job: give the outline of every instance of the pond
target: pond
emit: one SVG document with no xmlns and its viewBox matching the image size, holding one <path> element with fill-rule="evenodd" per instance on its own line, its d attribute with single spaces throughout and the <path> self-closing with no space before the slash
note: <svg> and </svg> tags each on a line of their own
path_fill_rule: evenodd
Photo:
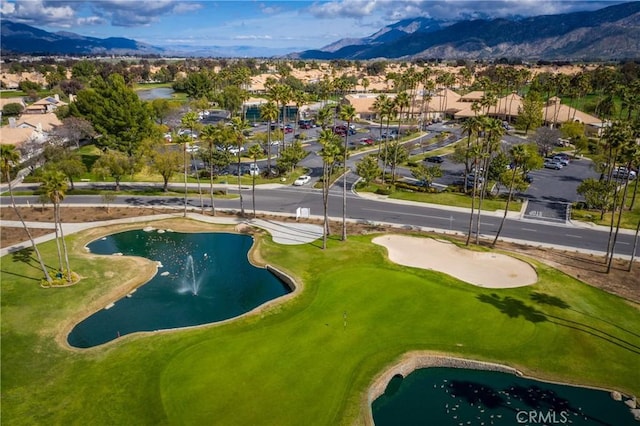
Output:
<svg viewBox="0 0 640 426">
<path fill-rule="evenodd" d="M 436 367 L 416 370 L 405 378 L 396 375 L 387 386 L 385 393 L 372 403 L 372 412 L 376 426 L 425 425 L 453 426 L 468 425 L 499 425 L 510 426 L 519 424 L 534 425 L 550 424 L 633 426 L 638 425 L 625 403 L 613 400 L 609 392 L 580 387 L 548 383 L 520 377 L 507 373 L 491 371 Z"/>
<path fill-rule="evenodd" d="M 266 269 L 255 267 L 249 261 L 247 255 L 253 243 L 252 236 L 227 233 L 180 233 L 171 231 L 146 229 L 129 231 L 114 234 L 88 244 L 87 249 L 94 254 L 111 255 L 128 255 L 144 257 L 158 262 L 159 267 L 155 276 L 145 284 L 85 319 L 74 327 L 66 340 L 72 346 L 82 348 L 93 347 L 134 332 L 162 330 L 206 324 L 221 321 L 241 315 L 269 301 L 291 292 L 290 287 Z"/>
<path fill-rule="evenodd" d="M 138 97 L 142 100 L 147 101 L 155 99 L 171 99 L 174 92 L 173 88 L 167 87 L 157 87 L 157 88 L 137 90 Z"/>
</svg>

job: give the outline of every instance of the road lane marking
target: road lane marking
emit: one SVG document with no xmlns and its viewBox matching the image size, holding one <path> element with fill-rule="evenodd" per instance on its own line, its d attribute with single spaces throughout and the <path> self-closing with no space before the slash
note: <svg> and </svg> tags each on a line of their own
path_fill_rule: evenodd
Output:
<svg viewBox="0 0 640 426">
<path fill-rule="evenodd" d="M 521 228 L 522 232 L 523 231 L 538 232 L 537 231 L 536 229 L 526 228 Z"/>
<path fill-rule="evenodd" d="M 564 234 L 568 237 L 578 238 L 582 238 L 582 236 L 569 234 Z"/>
<path fill-rule="evenodd" d="M 420 217 L 426 218 L 439 219 L 450 221 L 450 217 L 431 216 L 429 215 L 420 214 L 406 213 L 398 211 L 390 211 L 374 209 L 364 209 L 362 210 L 368 211 L 372 211 L 382 213 L 389 213 L 398 215 L 404 215 Z"/>
</svg>

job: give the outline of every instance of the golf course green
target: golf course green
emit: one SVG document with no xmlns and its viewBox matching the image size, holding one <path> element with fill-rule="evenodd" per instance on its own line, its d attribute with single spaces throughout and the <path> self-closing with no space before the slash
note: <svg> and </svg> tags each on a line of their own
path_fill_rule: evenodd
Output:
<svg viewBox="0 0 640 426">
<path fill-rule="evenodd" d="M 78 321 L 149 279 L 154 270 L 151 262 L 140 258 L 94 256 L 81 249 L 88 240 L 123 229 L 115 227 L 68 236 L 72 267 L 83 279 L 75 285 L 57 289 L 41 287 L 39 266 L 29 253 L 17 253 L 1 258 L 2 422 L 7 425 L 79 424 L 102 425 L 345 425 L 362 424 L 370 407 L 366 403 L 368 390 L 377 375 L 406 352 L 419 350 L 509 365 L 532 377 L 617 390 L 627 394 L 640 394 L 640 313 L 638 305 L 583 283 L 548 266 L 526 259 L 535 266 L 539 279 L 535 285 L 511 289 L 489 289 L 472 286 L 442 273 L 397 265 L 387 259 L 385 249 L 370 242 L 375 235 L 350 236 L 347 242 L 330 239 L 327 250 L 322 250 L 320 242 L 294 246 L 277 245 L 267 234 L 257 231 L 252 259 L 276 266 L 297 280 L 298 290 L 262 309 L 223 323 L 175 331 L 129 335 L 108 344 L 84 350 L 67 347 L 66 335 Z M 48 264 L 57 262 L 54 241 L 39 246 Z M 152 223 L 154 227 L 181 230 L 179 220 Z M 203 223 L 202 231 L 211 230 Z"/>
</svg>

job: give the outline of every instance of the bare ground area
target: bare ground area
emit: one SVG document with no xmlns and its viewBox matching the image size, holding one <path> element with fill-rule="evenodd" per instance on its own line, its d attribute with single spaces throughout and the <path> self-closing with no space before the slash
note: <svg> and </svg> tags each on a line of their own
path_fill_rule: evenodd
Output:
<svg viewBox="0 0 640 426">
<path fill-rule="evenodd" d="M 603 257 L 571 251 L 556 250 L 518 244 L 501 242 L 497 245 L 498 249 L 520 253 L 550 265 L 591 285 L 633 301 L 640 304 L 640 266 L 635 264 L 631 272 L 627 272 L 628 261 L 615 260 L 611 273 L 607 275 Z M 113 207 L 108 211 L 103 207 L 94 208 L 88 207 L 64 207 L 62 219 L 66 222 L 88 222 L 171 213 L 181 213 L 180 209 L 175 210 L 143 208 Z M 365 224 L 349 223 L 348 234 L 379 233 L 417 233 L 415 229 L 406 229 Z M 25 221 L 53 222 L 53 212 L 51 208 L 30 207 L 20 209 Z M 21 228 L 2 227 L 0 234 L 0 247 L 5 247 L 27 240 L 25 231 Z M 0 220 L 19 220 L 12 208 L 1 208 L 0 213 Z M 260 218 L 286 222 L 295 222 L 295 218 L 278 216 L 260 216 Z M 31 228 L 31 232 L 34 237 L 51 233 L 51 229 Z M 332 235 L 340 235 L 341 223 L 331 223 Z M 233 216 L 233 213 L 217 212 L 217 216 Z M 320 221 L 307 220 L 311 223 L 320 223 Z M 455 237 L 447 236 L 454 241 Z"/>
</svg>

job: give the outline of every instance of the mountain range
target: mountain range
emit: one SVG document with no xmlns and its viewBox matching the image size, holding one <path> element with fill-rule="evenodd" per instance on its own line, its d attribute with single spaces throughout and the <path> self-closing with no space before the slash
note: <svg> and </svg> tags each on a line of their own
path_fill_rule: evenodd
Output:
<svg viewBox="0 0 640 426">
<path fill-rule="evenodd" d="M 310 50 L 290 55 L 302 59 L 344 59 L 361 60 L 381 58 L 396 59 L 438 58 L 447 59 L 477 59 L 508 58 L 563 60 L 640 58 L 640 2 L 628 2 L 589 12 L 578 12 L 554 15 L 544 15 L 513 20 L 503 19 L 486 19 L 468 20 L 451 23 L 421 18 L 403 20 L 387 27 L 366 38 L 341 40 L 317 50 Z"/>
<path fill-rule="evenodd" d="M 509 58 L 559 60 L 615 60 L 640 58 L 640 2 L 629 2 L 611 6 L 595 11 L 539 16 L 517 19 L 479 19 L 450 22 L 424 18 L 406 19 L 385 27 L 367 37 L 338 40 L 320 49 L 295 52 L 246 46 L 193 48 L 189 46 L 158 47 L 121 37 L 101 39 L 65 32 L 52 33 L 27 25 L 4 20 L 1 24 L 0 45 L 3 54 L 131 55 L 185 56 L 200 57 L 257 57 L 274 56 L 303 59 L 329 60 L 334 59 L 366 60 L 371 59 L 486 59 Z"/>
</svg>

